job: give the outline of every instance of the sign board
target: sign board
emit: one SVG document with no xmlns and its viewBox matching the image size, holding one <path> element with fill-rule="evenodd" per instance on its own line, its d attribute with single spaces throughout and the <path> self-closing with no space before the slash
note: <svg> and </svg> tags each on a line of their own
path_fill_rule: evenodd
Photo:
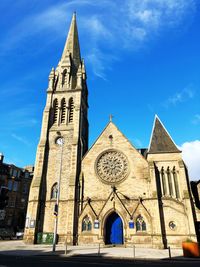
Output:
<svg viewBox="0 0 200 267">
<path fill-rule="evenodd" d="M 28 228 L 29 228 L 29 217 L 26 217 L 25 227 Z"/>
<path fill-rule="evenodd" d="M 35 220 L 30 220 L 30 228 L 35 228 Z"/>
<path fill-rule="evenodd" d="M 134 222 L 133 221 L 129 221 L 129 228 L 132 229 L 134 228 Z"/>
<path fill-rule="evenodd" d="M 99 222 L 100 221 L 96 220 L 94 222 L 94 227 L 95 229 L 99 229 Z"/>
</svg>

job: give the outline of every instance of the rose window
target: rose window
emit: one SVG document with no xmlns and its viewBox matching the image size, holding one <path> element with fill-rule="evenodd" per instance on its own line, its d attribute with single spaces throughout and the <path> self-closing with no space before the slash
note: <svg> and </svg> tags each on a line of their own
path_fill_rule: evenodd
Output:
<svg viewBox="0 0 200 267">
<path fill-rule="evenodd" d="M 126 157 L 123 153 L 114 150 L 110 150 L 105 152 L 98 157 L 96 164 L 96 171 L 99 177 L 104 181 L 110 183 L 114 183 L 119 182 L 125 178 L 127 176 L 128 172 L 128 161 Z"/>
</svg>

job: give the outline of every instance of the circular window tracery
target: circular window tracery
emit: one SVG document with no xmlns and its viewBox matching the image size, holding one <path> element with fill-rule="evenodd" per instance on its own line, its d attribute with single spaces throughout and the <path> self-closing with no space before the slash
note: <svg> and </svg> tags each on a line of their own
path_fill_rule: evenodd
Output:
<svg viewBox="0 0 200 267">
<path fill-rule="evenodd" d="M 176 228 L 177 227 L 175 222 L 174 221 L 170 221 L 169 223 L 169 227 L 171 230 L 175 230 Z"/>
<path fill-rule="evenodd" d="M 97 174 L 104 182 L 109 183 L 113 183 L 120 182 L 127 177 L 129 169 L 128 161 L 125 155 L 121 152 L 114 150 L 108 150 L 103 153 L 97 158 L 96 165 L 96 172 Z"/>
</svg>

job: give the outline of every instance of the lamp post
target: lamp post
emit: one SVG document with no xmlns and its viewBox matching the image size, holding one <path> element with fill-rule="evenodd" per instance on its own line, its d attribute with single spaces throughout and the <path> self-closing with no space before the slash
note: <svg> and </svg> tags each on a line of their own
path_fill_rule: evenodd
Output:
<svg viewBox="0 0 200 267">
<path fill-rule="evenodd" d="M 54 226 L 54 231 L 53 242 L 53 246 L 52 251 L 55 252 L 56 248 L 56 243 L 58 220 L 58 215 L 59 209 L 58 211 L 59 206 L 60 192 L 61 173 L 62 171 L 62 158 L 64 142 L 64 138 L 63 137 L 59 137 L 56 141 L 56 143 L 59 147 L 60 146 L 61 151 L 60 152 L 60 162 L 59 175 L 58 179 L 57 192 L 55 208 L 54 213 L 55 217 Z"/>
</svg>

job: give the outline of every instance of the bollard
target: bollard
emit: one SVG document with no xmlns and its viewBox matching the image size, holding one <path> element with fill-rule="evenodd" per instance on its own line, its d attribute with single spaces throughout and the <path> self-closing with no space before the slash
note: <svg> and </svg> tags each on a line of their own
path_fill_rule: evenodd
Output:
<svg viewBox="0 0 200 267">
<path fill-rule="evenodd" d="M 135 245 L 133 245 L 133 258 L 135 258 Z"/>
<path fill-rule="evenodd" d="M 169 255 L 170 260 L 171 258 L 171 249 L 169 245 L 168 249 Z"/>
<path fill-rule="evenodd" d="M 67 253 L 67 242 L 66 240 L 65 247 L 65 256 Z"/>
<path fill-rule="evenodd" d="M 100 256 L 100 244 L 99 242 L 98 249 L 98 256 Z"/>
</svg>

